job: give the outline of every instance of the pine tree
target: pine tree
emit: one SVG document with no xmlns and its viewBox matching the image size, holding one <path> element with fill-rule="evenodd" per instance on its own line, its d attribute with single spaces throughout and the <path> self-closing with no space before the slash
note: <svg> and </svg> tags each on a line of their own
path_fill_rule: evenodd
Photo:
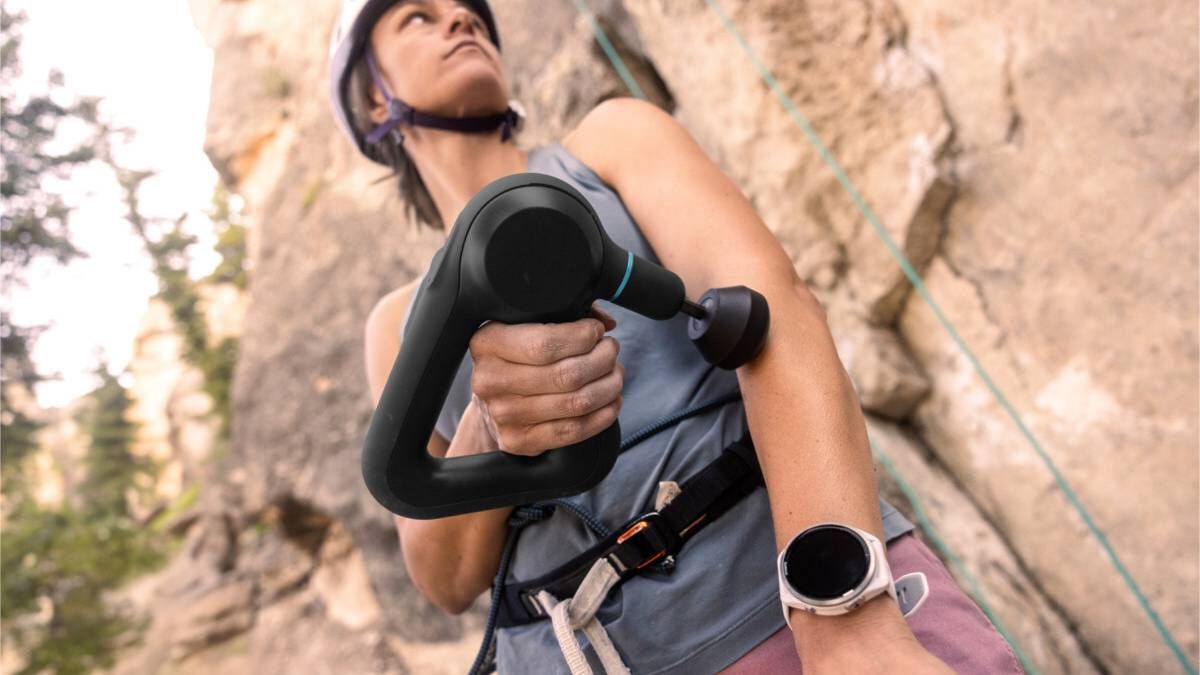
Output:
<svg viewBox="0 0 1200 675">
<path fill-rule="evenodd" d="M 83 423 L 92 441 L 85 459 L 87 477 L 80 506 L 42 507 L 29 493 L 25 473 L 41 424 L 13 405 L 20 389 L 28 399 L 37 383 L 54 376 L 39 373 L 30 357 L 37 336 L 46 326 L 14 326 L 6 308 L 0 319 L 0 472 L 3 509 L 0 513 L 0 618 L 6 649 L 15 648 L 25 662 L 20 675 L 39 673 L 80 674 L 112 666 L 119 645 L 137 639 L 144 622 L 108 605 L 105 594 L 162 562 L 162 542 L 130 518 L 125 494 L 154 469 L 128 452 L 134 428 L 126 419 L 131 398 L 103 362 L 98 369 L 101 384 L 93 393 Z M 47 93 L 19 101 L 12 84 L 20 72 L 18 53 L 23 15 L 11 13 L 0 3 L 0 150 L 4 156 L 0 190 L 5 206 L 0 216 L 0 281 L 6 289 L 26 285 L 25 274 L 33 260 L 46 259 L 61 265 L 87 255 L 73 245 L 69 226 L 70 208 L 52 187 L 54 179 L 68 179 L 72 171 L 106 153 L 112 129 L 98 121 L 97 98 L 81 98 L 67 104 L 61 73 L 52 72 Z M 47 151 L 63 122 L 82 122 L 88 133 L 83 141 L 66 152 Z"/>
<path fill-rule="evenodd" d="M 146 622 L 106 603 L 105 595 L 135 577 L 159 566 L 164 561 L 165 546 L 155 533 L 129 517 L 127 494 L 154 471 L 153 465 L 129 452 L 136 428 L 126 418 L 132 402 L 126 390 L 102 362 L 97 371 L 101 384 L 90 394 L 80 420 L 91 441 L 86 455 L 81 507 L 67 502 L 60 508 L 44 508 L 23 494 L 5 515 L 4 542 L 0 550 L 0 618 L 26 660 L 20 675 L 30 675 L 48 670 L 62 675 L 112 667 L 119 646 L 137 640 Z M 49 614 L 45 622 L 33 620 L 37 614 Z"/>
<path fill-rule="evenodd" d="M 154 478 L 155 466 L 129 452 L 136 429 L 128 420 L 131 397 L 102 359 L 95 371 L 99 384 L 88 396 L 79 422 L 90 442 L 84 461 L 85 477 L 75 498 L 56 508 L 41 507 L 28 492 L 23 473 L 37 445 L 38 422 L 15 409 L 12 395 L 19 386 L 31 393 L 37 383 L 49 377 L 38 373 L 29 355 L 42 326 L 14 326 L 5 312 L 0 318 L 0 497 L 0 537 L 0 627 L 26 663 L 18 675 L 84 673 L 111 667 L 120 645 L 138 640 L 145 622 L 108 605 L 106 594 L 163 562 L 168 543 L 154 530 L 131 518 L 129 497 Z M 0 3 L 0 57 L 0 106 L 3 160 L 0 193 L 6 205 L 0 219 L 0 284 L 25 286 L 24 276 L 33 260 L 43 258 L 62 264 L 86 255 L 71 243 L 68 205 L 51 187 L 55 178 L 68 178 L 72 170 L 96 160 L 112 168 L 125 194 L 129 223 L 144 242 L 161 285 L 157 296 L 167 303 L 184 342 L 184 358 L 201 369 L 222 420 L 220 442 L 227 442 L 229 423 L 229 390 L 238 341 L 231 337 L 210 345 L 196 283 L 187 276 L 188 248 L 195 239 L 182 230 L 183 216 L 164 227 L 164 219 L 145 217 L 138 210 L 137 188 L 152 172 L 123 169 L 113 161 L 111 137 L 130 133 L 99 120 L 97 98 L 82 98 L 67 104 L 61 74 L 52 73 L 49 92 L 19 102 L 11 84 L 20 71 L 17 56 L 22 15 L 10 14 Z M 210 215 L 218 227 L 221 264 L 209 280 L 246 287 L 244 228 L 233 222 L 224 190 L 218 189 Z M 57 154 L 46 149 L 66 120 L 82 122 L 89 134 L 76 148 Z"/>
<path fill-rule="evenodd" d="M 137 427 L 126 418 L 133 402 L 127 391 L 109 371 L 107 365 L 101 361 L 95 372 L 101 383 L 89 396 L 90 404 L 79 421 L 89 440 L 89 448 L 84 460 L 85 475 L 80 488 L 82 500 L 93 514 L 127 519 L 131 517 L 126 494 L 146 479 L 141 476 L 153 477 L 153 466 L 144 458 L 135 456 L 130 451 Z"/>
<path fill-rule="evenodd" d="M 0 178 L 0 193 L 6 206 L 0 217 L 0 282 L 7 288 L 26 283 L 21 273 L 35 258 L 46 257 L 63 264 L 88 255 L 72 244 L 69 229 L 69 209 L 61 195 L 47 187 L 47 178 L 67 179 L 72 170 L 91 162 L 96 156 L 96 148 L 110 130 L 98 120 L 98 98 L 80 97 L 67 104 L 58 102 L 66 97 L 61 72 L 51 71 L 48 91 L 20 102 L 14 88 L 14 82 L 21 72 L 17 53 L 22 39 L 17 29 L 27 19 L 23 13 L 13 14 L 0 5 L 0 125 L 2 131 L 0 147 L 3 157 L 3 174 Z M 47 150 L 65 120 L 82 121 L 89 137 L 64 153 Z"/>
</svg>

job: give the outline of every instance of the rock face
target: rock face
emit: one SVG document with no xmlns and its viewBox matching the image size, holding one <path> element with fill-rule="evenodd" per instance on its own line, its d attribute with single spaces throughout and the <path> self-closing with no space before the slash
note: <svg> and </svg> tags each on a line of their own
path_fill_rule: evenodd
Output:
<svg viewBox="0 0 1200 675">
<path fill-rule="evenodd" d="M 1199 646 L 1197 632 L 1197 379 L 1197 18 L 1194 8 L 1168 3 L 931 2 L 757 0 L 718 4 L 841 164 L 895 244 L 925 278 L 927 289 L 1027 424 L 1193 663 Z M 390 516 L 369 497 L 359 474 L 359 448 L 372 410 L 363 368 L 362 324 L 377 298 L 423 271 L 442 236 L 409 224 L 385 171 L 356 155 L 331 122 L 325 55 L 336 2 L 191 0 L 193 15 L 216 54 L 207 151 L 228 184 L 246 199 L 253 273 L 234 391 L 234 448 L 215 471 L 188 528 L 195 555 L 161 586 L 168 602 L 188 604 L 186 626 L 162 635 L 181 664 L 287 672 L 463 672 L 475 655 L 487 599 L 459 618 L 442 613 L 409 583 Z M 592 0 L 589 4 L 646 95 L 680 119 L 715 162 L 739 184 L 827 309 L 840 352 L 859 391 L 877 449 L 920 501 L 953 572 L 968 589 L 973 577 L 994 614 L 1040 672 L 1159 672 L 1179 666 L 1034 448 L 994 398 L 858 209 L 708 2 Z M 495 4 L 512 92 L 530 112 L 521 148 L 559 138 L 603 98 L 628 94 L 572 3 L 519 0 Z M 880 471 L 882 490 L 913 517 L 917 515 L 889 471 Z M 338 645 L 370 645 L 353 662 Z"/>
<path fill-rule="evenodd" d="M 282 501 L 256 514 L 220 512 L 214 507 L 181 518 L 177 528 L 187 531 L 184 546 L 168 567 L 127 591 L 140 605 L 154 607 L 153 620 L 139 648 L 124 656 L 115 671 L 118 675 L 154 672 L 191 673 L 239 672 L 371 673 L 452 672 L 437 669 L 418 671 L 408 668 L 389 644 L 390 635 L 383 630 L 360 554 L 340 525 L 299 502 Z"/>
<path fill-rule="evenodd" d="M 946 233 L 939 257 L 928 273 L 929 286 L 1065 477 L 1142 590 L 1195 663 L 1197 651 L 1197 414 L 1197 150 L 1196 9 L 1167 3 L 988 3 L 972 8 L 901 1 L 910 26 L 910 42 L 939 77 L 961 146 L 955 165 L 966 188 L 946 216 Z M 901 332 L 933 378 L 931 395 L 914 416 L 924 438 L 982 507 L 994 515 L 1031 572 L 1066 615 L 1077 619 L 1079 635 L 1098 661 L 1120 671 L 1164 671 L 1172 658 L 1140 606 L 1026 439 L 992 399 L 926 306 L 910 301 L 899 324 Z"/>
<path fill-rule="evenodd" d="M 133 451 L 153 459 L 159 466 L 159 479 L 155 486 L 154 501 L 168 503 L 177 498 L 190 486 L 196 486 L 203 481 L 205 464 L 216 448 L 220 422 L 214 413 L 212 400 L 204 389 L 204 375 L 197 367 L 182 360 L 183 342 L 167 305 L 157 299 L 151 299 L 136 338 L 129 366 L 133 381 L 130 393 L 133 403 L 129 417 L 139 425 Z M 218 285 L 200 284 L 198 290 L 210 340 L 214 343 L 225 336 L 240 335 L 247 297 L 235 285 L 223 283 Z"/>
<path fill-rule="evenodd" d="M 1046 3 L 830 2 L 740 2 L 730 16 L 838 158 L 899 247 L 926 276 L 928 288 L 1038 438 L 1193 662 L 1197 653 L 1197 314 L 1197 20 L 1194 8 L 1155 3 Z M 1040 457 L 994 398 L 924 301 L 912 292 L 885 248 L 753 74 L 751 64 L 704 3 L 629 2 L 649 54 L 680 105 L 677 114 L 750 194 L 768 226 L 798 252 L 798 267 L 827 302 L 841 353 L 869 411 L 908 421 L 1021 559 L 1027 575 L 1076 630 L 1081 649 L 1057 652 L 1072 672 L 1071 652 L 1113 670 L 1154 671 L 1178 665 Z M 967 537 L 957 549 L 964 558 L 988 555 Z M 732 92 L 703 83 L 732 80 L 738 72 L 748 80 Z M 895 327 L 896 337 L 884 338 L 873 327 Z M 1013 609 L 1010 623 L 1030 620 Z"/>
<path fill-rule="evenodd" d="M 182 341 L 167 306 L 161 300 L 151 299 L 137 329 L 128 370 L 131 376 L 129 421 L 137 425 L 131 452 L 151 459 L 159 466 L 158 479 L 151 494 L 129 500 L 132 515 L 139 520 L 149 516 L 154 508 L 179 497 L 185 486 L 202 480 L 201 466 L 212 450 L 219 424 L 210 414 L 212 402 L 203 389 L 203 373 L 180 359 Z M 60 408 L 40 409 L 23 387 L 13 387 L 6 405 L 44 423 L 39 435 L 30 478 L 33 497 L 46 506 L 81 506 L 79 486 L 84 479 L 83 465 L 89 442 L 78 418 L 90 403 L 84 396 Z M 232 284 L 199 285 L 201 311 L 205 313 L 210 334 L 215 338 L 242 333 L 241 319 L 245 309 L 245 296 Z"/>
</svg>

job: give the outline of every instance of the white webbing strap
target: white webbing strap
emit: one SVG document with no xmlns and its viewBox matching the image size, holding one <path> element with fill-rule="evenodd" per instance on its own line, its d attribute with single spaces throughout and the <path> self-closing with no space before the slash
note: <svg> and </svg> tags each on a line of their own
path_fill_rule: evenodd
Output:
<svg viewBox="0 0 1200 675">
<path fill-rule="evenodd" d="M 558 600 L 544 588 L 538 593 L 537 599 L 550 614 L 555 634 L 572 675 L 592 675 L 592 671 L 574 634 L 575 630 L 582 629 L 599 657 L 607 675 L 629 675 L 630 671 L 625 665 L 603 626 L 594 615 L 611 588 L 619 579 L 619 575 L 604 557 L 594 563 L 576 591 L 574 597 Z"/>
</svg>

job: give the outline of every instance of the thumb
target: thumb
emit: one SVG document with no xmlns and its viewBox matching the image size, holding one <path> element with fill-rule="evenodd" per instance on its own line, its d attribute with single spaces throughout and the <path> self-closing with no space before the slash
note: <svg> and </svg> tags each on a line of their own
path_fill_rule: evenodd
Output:
<svg viewBox="0 0 1200 675">
<path fill-rule="evenodd" d="M 597 304 L 593 303 L 591 306 L 592 315 L 601 320 L 605 327 L 605 331 L 612 330 L 616 325 L 616 319 L 599 307 Z"/>
</svg>

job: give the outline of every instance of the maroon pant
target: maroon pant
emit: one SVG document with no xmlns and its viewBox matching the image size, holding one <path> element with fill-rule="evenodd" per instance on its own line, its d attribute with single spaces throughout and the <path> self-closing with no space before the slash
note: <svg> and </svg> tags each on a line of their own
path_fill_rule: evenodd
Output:
<svg viewBox="0 0 1200 675">
<path fill-rule="evenodd" d="M 905 619 L 917 639 L 925 648 L 960 674 L 1025 673 L 1007 642 L 969 596 L 964 593 L 936 555 L 919 539 L 910 532 L 888 542 L 887 557 L 894 579 L 913 571 L 922 571 L 927 578 L 929 593 L 920 607 Z M 802 673 L 801 664 L 791 631 L 785 626 L 722 671 L 718 675 L 755 675 L 769 673 Z"/>
</svg>

